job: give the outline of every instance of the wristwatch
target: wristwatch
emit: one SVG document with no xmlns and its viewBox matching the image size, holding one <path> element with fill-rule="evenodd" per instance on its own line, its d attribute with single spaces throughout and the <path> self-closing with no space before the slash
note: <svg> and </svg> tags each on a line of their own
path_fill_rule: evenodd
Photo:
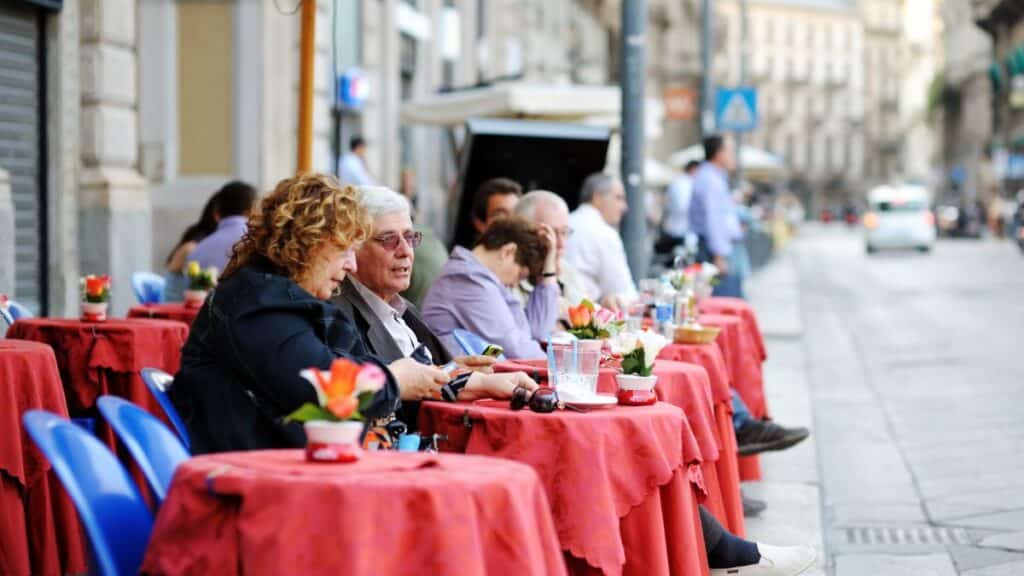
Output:
<svg viewBox="0 0 1024 576">
<path fill-rule="evenodd" d="M 448 402 L 456 402 L 458 394 L 465 388 L 473 372 L 467 372 L 457 376 L 441 387 L 441 393 L 442 399 Z"/>
</svg>

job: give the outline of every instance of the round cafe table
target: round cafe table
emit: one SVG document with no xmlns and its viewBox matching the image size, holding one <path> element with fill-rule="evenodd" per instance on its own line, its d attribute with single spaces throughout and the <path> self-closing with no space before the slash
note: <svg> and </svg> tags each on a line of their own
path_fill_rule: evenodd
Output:
<svg viewBox="0 0 1024 576">
<path fill-rule="evenodd" d="M 170 302 L 168 303 L 144 304 L 134 306 L 130 308 L 127 316 L 130 318 L 150 318 L 176 320 L 191 325 L 199 313 L 200 307 L 190 307 L 181 302 Z"/>
<path fill-rule="evenodd" d="M 676 406 L 682 409 L 695 436 L 699 448 L 702 473 L 707 494 L 703 503 L 714 516 L 734 534 L 745 534 L 739 479 L 735 462 L 736 456 L 735 437 L 730 428 L 726 428 L 727 434 L 723 435 L 719 427 L 721 418 L 716 417 L 710 382 L 707 371 L 699 364 L 659 360 L 655 362 L 654 373 L 658 378 L 655 391 L 659 400 Z M 521 360 L 514 362 L 504 362 L 495 366 L 496 371 L 524 371 L 543 381 L 547 378 L 547 365 L 545 360 Z M 603 368 L 600 373 L 598 381 L 598 392 L 613 395 L 617 390 L 616 375 L 618 371 L 611 368 Z M 731 418 L 723 412 L 724 421 L 731 427 Z M 720 458 L 728 458 L 732 464 L 719 464 Z"/>
<path fill-rule="evenodd" d="M 140 374 L 141 368 L 152 367 L 174 374 L 179 369 L 181 349 L 188 334 L 188 326 L 181 322 L 165 320 L 131 319 L 112 319 L 101 323 L 86 322 L 76 319 L 44 318 L 27 318 L 16 321 L 8 330 L 7 337 L 40 342 L 51 345 L 56 355 L 56 360 L 71 416 L 95 416 L 95 403 L 99 396 L 109 394 L 124 398 L 142 407 L 166 422 L 163 412 L 142 381 Z M 116 446 L 112 432 L 100 419 L 97 423 L 97 432 L 112 448 Z"/>
<path fill-rule="evenodd" d="M 702 301 L 700 305 L 700 312 L 707 314 L 716 314 L 740 317 L 747 335 L 754 343 L 762 362 L 768 358 L 766 349 L 755 311 L 751 305 L 743 299 L 731 297 L 711 297 Z"/>
<path fill-rule="evenodd" d="M 641 407 L 609 407 L 582 413 L 563 409 L 549 414 L 510 410 L 507 401 L 483 400 L 472 403 L 422 402 L 419 414 L 420 432 L 448 435 L 441 449 L 510 459 L 530 465 L 538 474 L 549 501 L 557 533 L 571 574 L 699 575 L 709 573 L 696 501 L 703 485 L 699 459 L 690 460 L 685 456 L 699 454 L 699 448 L 681 409 L 664 403 Z"/>
<path fill-rule="evenodd" d="M 740 394 L 755 418 L 764 418 L 767 414 L 762 369 L 762 359 L 754 341 L 749 337 L 740 316 L 713 314 L 701 314 L 699 320 L 701 324 L 720 328 L 721 330 L 715 342 L 722 352 L 723 358 L 729 373 L 731 386 Z"/>
<path fill-rule="evenodd" d="M 188 460 L 177 469 L 169 494 L 158 514 L 141 571 L 153 575 L 202 574 L 303 575 L 506 574 L 561 575 L 565 570 L 546 497 L 535 472 L 530 467 L 511 461 L 450 454 L 367 452 L 358 462 L 346 464 L 308 463 L 301 449 L 211 454 Z"/>
<path fill-rule="evenodd" d="M 22 414 L 31 409 L 46 410 L 66 417 L 68 413 L 53 351 L 49 346 L 40 343 L 0 338 L 0 543 L 0 574 L 16 576 L 55 575 L 85 572 L 87 564 L 82 535 L 74 508 L 52 470 L 50 464 L 28 436 L 21 423 Z"/>
</svg>

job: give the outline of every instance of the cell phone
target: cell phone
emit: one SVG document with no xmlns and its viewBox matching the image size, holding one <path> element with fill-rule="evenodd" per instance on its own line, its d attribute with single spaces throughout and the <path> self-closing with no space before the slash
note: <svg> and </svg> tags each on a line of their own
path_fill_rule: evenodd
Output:
<svg viewBox="0 0 1024 576">
<path fill-rule="evenodd" d="M 503 349 L 500 345 L 492 344 L 488 344 L 482 352 L 482 355 L 487 356 L 494 358 L 500 357 L 503 353 Z"/>
<path fill-rule="evenodd" d="M 439 367 L 439 369 L 450 375 L 450 374 L 456 370 L 457 365 L 453 360 Z"/>
</svg>

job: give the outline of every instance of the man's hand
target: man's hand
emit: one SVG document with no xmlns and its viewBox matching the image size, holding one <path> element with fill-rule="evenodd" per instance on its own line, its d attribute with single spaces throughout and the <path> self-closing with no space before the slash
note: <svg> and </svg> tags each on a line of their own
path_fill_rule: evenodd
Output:
<svg viewBox="0 0 1024 576">
<path fill-rule="evenodd" d="M 482 398 L 510 399 L 516 387 L 521 386 L 531 391 L 538 389 L 538 384 L 523 372 L 506 372 L 508 373 L 480 374 L 474 374 L 470 379 L 466 387 L 459 396 L 460 400 L 470 401 Z"/>
<path fill-rule="evenodd" d="M 458 367 L 457 369 L 462 372 L 472 371 L 487 374 L 493 373 L 493 366 L 497 361 L 495 358 L 481 355 L 476 355 L 472 356 L 466 356 L 455 358 L 454 361 Z"/>
<path fill-rule="evenodd" d="M 401 400 L 414 401 L 429 399 L 437 399 L 441 397 L 440 392 L 441 387 L 448 382 L 449 378 L 445 372 L 435 367 L 424 365 L 410 358 L 403 358 L 391 363 L 388 367 L 398 384 L 400 391 Z"/>
<path fill-rule="evenodd" d="M 602 307 L 607 308 L 613 311 L 625 311 L 626 305 L 625 298 L 618 295 L 611 295 L 603 298 L 599 303 Z"/>
<path fill-rule="evenodd" d="M 729 273 L 728 259 L 726 256 L 716 255 L 714 258 L 713 263 L 719 270 L 720 276 L 727 276 Z"/>
<path fill-rule="evenodd" d="M 557 236 L 553 228 L 546 224 L 542 224 L 539 228 L 548 243 L 548 248 L 542 273 L 558 273 Z M 538 279 L 538 283 L 542 283 L 553 284 L 557 282 L 557 276 L 549 276 Z"/>
</svg>

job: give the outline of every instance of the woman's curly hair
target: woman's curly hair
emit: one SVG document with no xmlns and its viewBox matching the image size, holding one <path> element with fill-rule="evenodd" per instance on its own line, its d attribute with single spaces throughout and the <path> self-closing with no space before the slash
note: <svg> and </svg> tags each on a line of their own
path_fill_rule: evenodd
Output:
<svg viewBox="0 0 1024 576">
<path fill-rule="evenodd" d="M 247 232 L 233 248 L 232 256 L 222 275 L 229 277 L 258 256 L 264 257 L 294 280 L 301 279 L 310 267 L 310 258 L 325 242 L 332 242 L 342 249 L 358 246 L 368 238 L 371 223 L 364 209 L 359 203 L 356 189 L 351 186 L 341 186 L 334 177 L 320 173 L 305 173 L 279 182 L 274 190 L 262 200 L 249 217 Z"/>
</svg>

